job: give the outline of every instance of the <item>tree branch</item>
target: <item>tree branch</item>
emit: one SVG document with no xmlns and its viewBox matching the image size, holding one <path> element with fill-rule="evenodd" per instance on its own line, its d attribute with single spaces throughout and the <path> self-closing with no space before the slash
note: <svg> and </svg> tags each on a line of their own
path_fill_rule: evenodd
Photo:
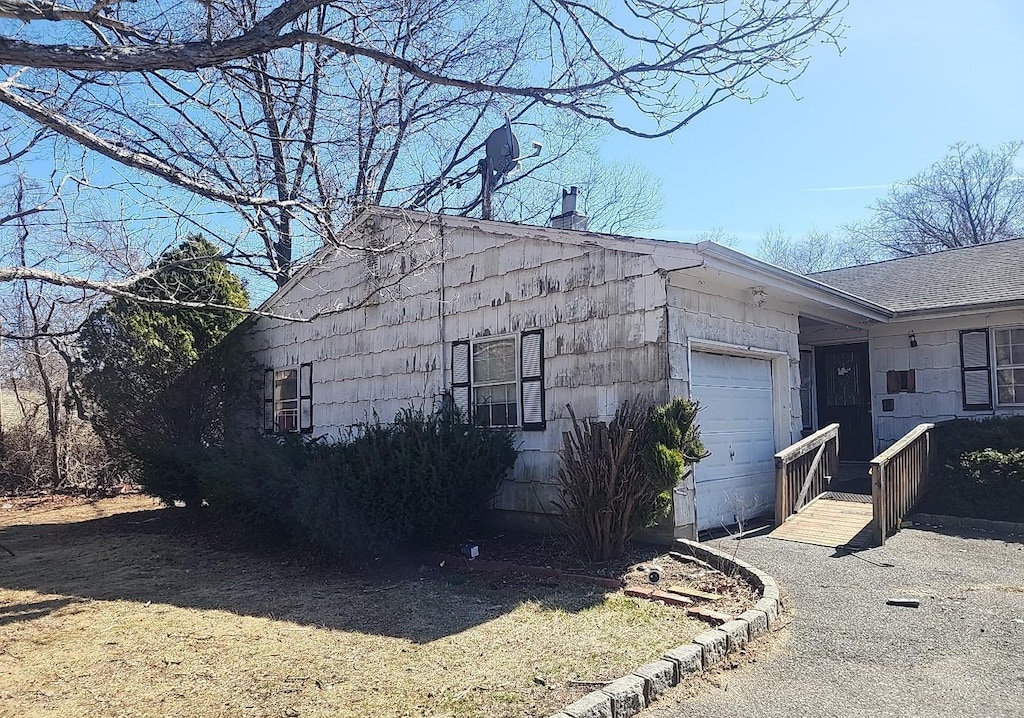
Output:
<svg viewBox="0 0 1024 718">
<path fill-rule="evenodd" d="M 187 309 L 216 310 L 302 323 L 309 322 L 315 317 L 299 317 L 222 304 L 145 296 L 132 291 L 129 287 L 140 280 L 138 276 L 120 281 L 107 282 L 31 267 L 21 266 L 17 267 L 0 267 L 0 283 L 15 281 L 36 281 L 55 286 L 75 288 L 127 300 L 148 306 Z"/>
</svg>

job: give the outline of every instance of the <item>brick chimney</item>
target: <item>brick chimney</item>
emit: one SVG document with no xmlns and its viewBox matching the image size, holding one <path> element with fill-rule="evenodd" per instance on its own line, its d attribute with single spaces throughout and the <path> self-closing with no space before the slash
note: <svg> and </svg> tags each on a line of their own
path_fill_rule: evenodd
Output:
<svg viewBox="0 0 1024 718">
<path fill-rule="evenodd" d="M 553 228 L 586 231 L 588 224 L 588 218 L 584 215 L 577 212 L 578 187 L 573 186 L 568 190 L 563 188 L 562 193 L 562 203 L 561 214 L 551 217 L 549 221 L 549 226 Z"/>
</svg>

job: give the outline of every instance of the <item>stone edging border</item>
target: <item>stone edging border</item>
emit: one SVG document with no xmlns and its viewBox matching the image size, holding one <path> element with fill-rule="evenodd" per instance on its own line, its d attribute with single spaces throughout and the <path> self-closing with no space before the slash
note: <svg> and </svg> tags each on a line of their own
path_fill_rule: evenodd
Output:
<svg viewBox="0 0 1024 718">
<path fill-rule="evenodd" d="M 675 539 L 675 549 L 681 553 L 692 556 L 725 573 L 736 573 L 760 591 L 761 597 L 754 606 L 736 619 L 697 635 L 691 643 L 671 649 L 660 659 L 638 668 L 631 673 L 583 697 L 548 718 L 630 718 L 649 706 L 670 688 L 713 667 L 725 659 L 728 654 L 735 653 L 777 626 L 782 608 L 781 595 L 773 578 L 752 566 L 721 551 L 684 539 Z"/>
<path fill-rule="evenodd" d="M 915 524 L 929 526 L 970 529 L 990 532 L 1024 536 L 1024 523 L 952 516 L 918 513 L 907 516 L 904 520 L 903 524 Z"/>
</svg>

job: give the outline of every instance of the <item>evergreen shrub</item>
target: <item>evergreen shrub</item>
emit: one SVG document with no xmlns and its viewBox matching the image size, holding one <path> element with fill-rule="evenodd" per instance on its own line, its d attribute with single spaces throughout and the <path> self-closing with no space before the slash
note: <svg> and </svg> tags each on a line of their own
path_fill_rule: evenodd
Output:
<svg viewBox="0 0 1024 718">
<path fill-rule="evenodd" d="M 301 440 L 296 437 L 253 437 L 206 453 L 201 482 L 207 502 L 216 513 L 246 526 L 287 538 L 328 557 L 352 559 L 405 546 L 436 544 L 467 535 L 474 527 L 517 458 L 512 430 L 481 427 L 465 423 L 454 409 L 444 406 L 430 413 L 411 408 L 403 409 L 389 425 L 377 419 L 358 426 L 347 440 L 335 443 Z"/>
<path fill-rule="evenodd" d="M 976 420 L 958 420 L 939 425 L 932 431 L 933 473 L 930 495 L 926 499 L 925 508 L 930 512 L 958 516 L 1017 522 L 1024 522 L 1024 415 Z"/>
</svg>

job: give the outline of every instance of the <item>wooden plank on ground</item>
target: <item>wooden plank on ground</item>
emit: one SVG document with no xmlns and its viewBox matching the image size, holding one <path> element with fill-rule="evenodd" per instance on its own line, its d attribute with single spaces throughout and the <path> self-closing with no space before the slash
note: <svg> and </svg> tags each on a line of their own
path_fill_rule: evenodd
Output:
<svg viewBox="0 0 1024 718">
<path fill-rule="evenodd" d="M 722 600 L 723 596 L 680 585 L 667 586 L 668 591 L 686 596 L 714 601 Z"/>
</svg>

